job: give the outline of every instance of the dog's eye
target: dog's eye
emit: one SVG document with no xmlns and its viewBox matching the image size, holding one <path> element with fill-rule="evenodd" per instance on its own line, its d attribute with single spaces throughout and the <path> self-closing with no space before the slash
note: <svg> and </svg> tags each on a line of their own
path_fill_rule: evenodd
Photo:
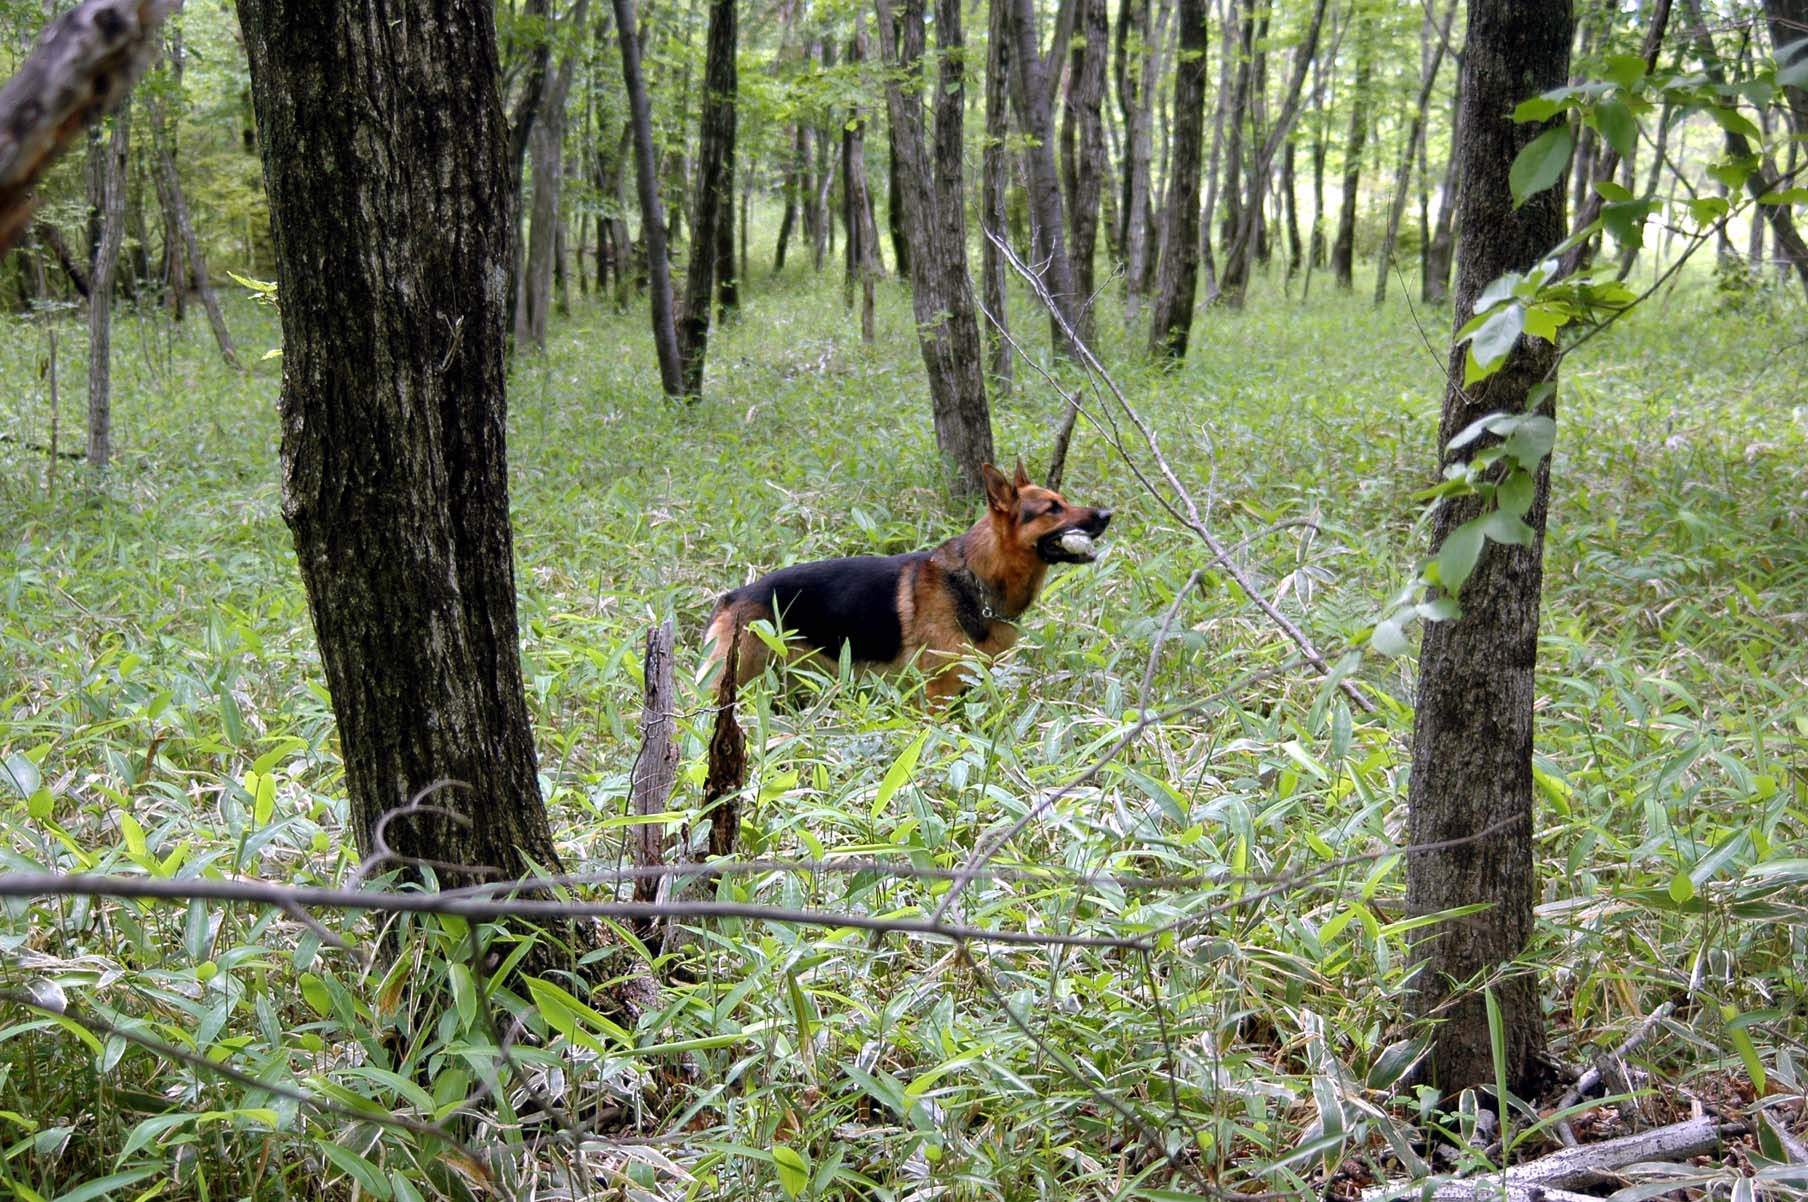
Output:
<svg viewBox="0 0 1808 1202">
<path fill-rule="evenodd" d="M 1057 501 L 1051 501 L 1046 511 L 1046 515 L 1051 516 L 1059 515 L 1063 510 L 1063 505 Z"/>
</svg>

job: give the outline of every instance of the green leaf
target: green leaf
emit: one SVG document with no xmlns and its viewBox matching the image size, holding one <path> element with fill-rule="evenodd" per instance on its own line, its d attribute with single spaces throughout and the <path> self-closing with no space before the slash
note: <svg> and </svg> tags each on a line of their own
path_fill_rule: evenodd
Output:
<svg viewBox="0 0 1808 1202">
<path fill-rule="evenodd" d="M 1532 544 L 1536 532 L 1518 516 L 1505 510 L 1497 509 L 1487 514 L 1483 521 L 1482 531 L 1488 540 L 1508 545 L 1527 546 Z"/>
<path fill-rule="evenodd" d="M 326 1017 L 331 1013 L 331 996 L 323 980 L 313 973 L 302 973 L 299 983 L 304 1002 L 319 1016 Z"/>
<path fill-rule="evenodd" d="M 272 774 L 255 770 L 247 774 L 244 783 L 245 790 L 253 796 L 253 825 L 260 828 L 269 824 L 274 812 L 275 790 L 274 778 Z"/>
<path fill-rule="evenodd" d="M 1808 187 L 1796 186 L 1765 193 L 1759 197 L 1757 203 L 1765 205 L 1787 205 L 1808 203 Z"/>
<path fill-rule="evenodd" d="M 128 855 L 136 858 L 145 856 L 147 852 L 146 837 L 141 825 L 129 812 L 121 811 L 116 815 Z"/>
<path fill-rule="evenodd" d="M 810 1175 L 807 1161 L 801 1153 L 787 1145 L 775 1144 L 772 1150 L 772 1155 L 781 1187 L 788 1198 L 797 1198 L 808 1186 Z"/>
<path fill-rule="evenodd" d="M 577 1041 L 599 1052 L 608 1050 L 589 1032 L 597 1031 L 613 1039 L 623 1048 L 633 1049 L 635 1041 L 631 1032 L 551 981 L 536 977 L 526 977 L 526 982 L 533 999 L 548 1022 Z"/>
<path fill-rule="evenodd" d="M 23 752 L 15 752 L 0 760 L 0 776 L 8 779 L 21 798 L 30 798 L 41 786 L 41 771 Z"/>
<path fill-rule="evenodd" d="M 49 787 L 40 787 L 27 798 L 27 812 L 32 819 L 40 822 L 48 820 L 54 811 L 54 799 Z"/>
<path fill-rule="evenodd" d="M 318 1137 L 314 1142 L 329 1161 L 352 1177 L 364 1191 L 382 1202 L 387 1202 L 393 1196 L 389 1184 L 377 1166 L 361 1155 L 349 1149 Z"/>
<path fill-rule="evenodd" d="M 1698 228 L 1704 228 L 1716 222 L 1729 211 L 1730 206 L 1727 198 L 1716 196 L 1691 198 L 1685 202 L 1691 216 Z"/>
<path fill-rule="evenodd" d="M 926 727 L 913 742 L 898 756 L 882 780 L 871 809 L 871 816 L 876 819 L 899 789 L 908 781 L 916 766 L 930 730 Z"/>
<path fill-rule="evenodd" d="M 1509 185 L 1516 208 L 1522 206 L 1530 197 L 1551 187 L 1558 181 L 1568 163 L 1573 147 L 1573 136 L 1567 124 L 1560 124 L 1540 135 L 1520 150 L 1509 170 Z"/>
<path fill-rule="evenodd" d="M 1554 419 L 1542 414 L 1526 414 L 1517 419 L 1503 446 L 1505 454 L 1515 460 L 1520 467 L 1529 471 L 1534 469 L 1553 451 L 1556 427 Z"/>
<path fill-rule="evenodd" d="M 1634 195 L 1629 189 L 1615 181 L 1603 179 L 1595 182 L 1593 186 L 1596 192 L 1605 200 L 1611 202 L 1626 202 L 1634 200 Z"/>
<path fill-rule="evenodd" d="M 160 1163 L 153 1165 L 118 1172 L 86 1182 L 67 1192 L 57 1196 L 52 1202 L 90 1202 L 123 1189 L 157 1172 L 165 1171 L 167 1166 Z"/>
<path fill-rule="evenodd" d="M 1524 318 L 1524 333 L 1555 345 L 1557 338 L 1557 332 L 1568 320 L 1567 314 L 1550 306 L 1537 305 L 1526 308 Z"/>
<path fill-rule="evenodd" d="M 1593 114 L 1593 123 L 1603 138 L 1623 159 L 1632 157 L 1636 150 L 1638 135 L 1638 122 L 1625 102 L 1618 99 L 1606 99 L 1597 105 Z"/>
<path fill-rule="evenodd" d="M 1687 871 L 1679 871 L 1673 875 L 1668 889 L 1668 893 L 1671 900 L 1679 904 L 1687 903 L 1695 896 L 1696 888 Z"/>
<path fill-rule="evenodd" d="M 1767 1092 L 1766 1073 L 1759 1055 L 1744 1027 L 1736 1024 L 1737 1011 L 1729 1005 L 1722 1005 L 1721 1010 L 1722 1018 L 1728 1023 L 1727 1032 L 1746 1069 L 1755 1093 L 1761 1097 Z"/>
<path fill-rule="evenodd" d="M 1632 91 L 1646 76 L 1646 66 L 1642 55 L 1630 53 L 1608 55 L 1605 61 L 1602 71 L 1603 76 L 1625 91 Z"/>
<path fill-rule="evenodd" d="M 1729 106 L 1714 105 L 1707 108 L 1708 115 L 1725 131 L 1741 135 L 1749 139 L 1761 140 L 1763 136 L 1760 128 L 1736 109 Z"/>
<path fill-rule="evenodd" d="M 1534 498 L 1535 482 L 1531 472 L 1523 468 L 1516 468 L 1499 486 L 1496 493 L 1496 502 L 1500 510 L 1517 517 L 1523 517 L 1529 510 Z"/>
<path fill-rule="evenodd" d="M 1513 120 L 1519 123 L 1541 122 L 1549 119 L 1566 108 L 1564 95 L 1569 89 L 1560 89 L 1555 93 L 1546 93 L 1523 101 L 1514 109 Z"/>
<path fill-rule="evenodd" d="M 1445 591 L 1454 597 L 1459 595 L 1463 585 L 1472 573 L 1484 542 L 1480 518 L 1469 520 L 1450 531 L 1438 551 L 1436 559 L 1440 582 Z"/>
<path fill-rule="evenodd" d="M 1497 365 L 1510 353 L 1525 328 L 1526 309 L 1524 305 L 1516 301 L 1495 313 L 1474 335 L 1471 346 L 1478 364 L 1485 368 Z"/>
<path fill-rule="evenodd" d="M 1370 638 L 1370 645 L 1381 654 L 1391 657 L 1396 657 L 1406 654 L 1411 648 L 1399 623 L 1391 618 L 1376 624 Z"/>
</svg>

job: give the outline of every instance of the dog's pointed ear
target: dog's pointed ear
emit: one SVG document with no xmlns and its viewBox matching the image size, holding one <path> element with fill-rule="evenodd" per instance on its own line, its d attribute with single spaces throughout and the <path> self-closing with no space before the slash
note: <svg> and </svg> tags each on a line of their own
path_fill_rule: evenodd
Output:
<svg viewBox="0 0 1808 1202">
<path fill-rule="evenodd" d="M 1022 488 L 1031 485 L 1032 481 L 1028 475 L 1021 457 L 1018 457 L 1016 465 L 1014 484 L 1016 488 Z"/>
<path fill-rule="evenodd" d="M 1016 499 L 1016 487 L 991 463 L 982 464 L 982 473 L 988 502 L 991 508 L 1000 512 L 1007 513 L 1012 509 Z"/>
</svg>

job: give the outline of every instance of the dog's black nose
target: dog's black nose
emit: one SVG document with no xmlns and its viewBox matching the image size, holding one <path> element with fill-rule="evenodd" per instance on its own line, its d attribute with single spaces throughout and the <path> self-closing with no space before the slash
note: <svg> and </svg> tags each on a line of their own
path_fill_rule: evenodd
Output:
<svg viewBox="0 0 1808 1202">
<path fill-rule="evenodd" d="M 1101 531 L 1108 525 L 1110 520 L 1113 515 L 1113 510 L 1109 509 L 1096 510 L 1097 520 Z"/>
</svg>

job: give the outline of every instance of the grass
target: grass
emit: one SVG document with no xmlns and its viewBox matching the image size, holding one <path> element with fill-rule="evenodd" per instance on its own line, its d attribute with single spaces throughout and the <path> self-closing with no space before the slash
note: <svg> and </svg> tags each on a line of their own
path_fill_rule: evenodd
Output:
<svg viewBox="0 0 1808 1202">
<path fill-rule="evenodd" d="M 1303 670 L 1239 687 L 1240 673 L 1285 666 L 1291 647 L 1218 575 L 1182 607 L 1146 700 L 1141 683 L 1160 619 L 1203 554 L 1084 426 L 1065 488 L 1118 511 L 1101 563 L 1057 573 L 1019 648 L 941 722 L 889 685 L 817 679 L 782 699 L 754 690 L 745 848 L 751 856 L 869 858 L 948 868 L 1097 760 L 1141 712 L 1230 690 L 1222 702 L 1156 726 L 1009 846 L 1000 863 L 1039 872 L 975 882 L 960 910 L 975 925 L 1120 935 L 1185 922 L 1153 952 L 974 948 L 742 921 L 697 928 L 682 983 L 629 1033 L 500 991 L 491 1004 L 529 1032 L 500 1083 L 452 921 L 409 925 L 393 953 L 362 920 L 327 920 L 375 956 L 368 967 L 284 916 L 227 908 L 9 901 L 0 988 L 50 987 L 117 1025 L 353 1107 L 351 1116 L 274 1098 L 12 1005 L 0 1011 L 0 1177 L 20 1198 L 53 1198 L 116 1173 L 122 1197 L 456 1194 L 461 1167 L 437 1142 L 373 1126 L 357 1106 L 453 1122 L 509 1197 L 532 1185 L 600 1196 L 1165 1197 L 1199 1187 L 1166 1169 L 1165 1145 L 1226 1186 L 1307 1196 L 1387 1173 L 1421 1099 L 1392 1089 L 1402 1053 L 1403 872 L 1394 856 L 1262 896 L 1248 882 L 1394 844 L 1403 829 L 1413 663 L 1367 656 L 1359 677 L 1384 703 L 1367 718 Z M 1654 1085 L 1634 1105 L 1663 1119 L 1685 1098 L 1804 1090 L 1808 743 L 1808 415 L 1800 406 L 1802 305 L 1784 293 L 1728 298 L 1688 277 L 1564 368 L 1539 675 L 1540 966 L 1557 1054 L 1581 1064 L 1674 996 L 1679 1017 L 1640 1053 Z M 121 311 L 115 345 L 117 466 L 100 482 L 70 463 L 45 488 L 42 329 L 13 320 L 0 344 L 0 531 L 0 823 L 8 868 L 337 881 L 349 871 L 341 761 L 280 506 L 274 362 L 237 377 L 219 365 L 203 326 Z M 757 571 L 805 558 L 930 546 L 973 520 L 944 488 L 904 291 L 882 287 L 878 342 L 863 348 L 832 281 L 799 268 L 748 289 L 745 314 L 713 339 L 706 402 L 682 409 L 661 400 L 643 317 L 584 303 L 511 378 L 511 472 L 525 664 L 550 808 L 568 866 L 619 863 L 646 628 L 675 615 L 687 653 L 714 596 Z M 1359 637 L 1424 555 L 1425 524 L 1410 496 L 1431 476 L 1441 371 L 1414 322 L 1442 346 L 1449 315 L 1338 297 L 1318 279 L 1309 305 L 1260 285 L 1246 313 L 1204 313 L 1185 369 L 1165 374 L 1140 363 L 1107 301 L 1105 356 L 1224 536 L 1276 603 L 1328 650 Z M 775 904 L 894 914 L 933 908 L 947 882 L 869 871 L 729 877 L 723 893 Z M 526 1080 L 637 1120 L 656 1143 L 561 1144 L 524 1107 Z M 993 412 L 1001 453 L 1042 467 L 1056 401 L 1030 374 Z M 233 332 L 253 356 L 280 337 L 268 312 L 233 303 Z M 689 715 L 677 807 L 697 802 L 702 718 Z M 59 376 L 80 382 L 82 337 L 65 325 Z M 1100 875 L 1186 877 L 1159 889 Z M 81 400 L 64 396 L 65 442 Z M 1519 1153 L 1550 1139 L 1533 1123 Z"/>
</svg>

